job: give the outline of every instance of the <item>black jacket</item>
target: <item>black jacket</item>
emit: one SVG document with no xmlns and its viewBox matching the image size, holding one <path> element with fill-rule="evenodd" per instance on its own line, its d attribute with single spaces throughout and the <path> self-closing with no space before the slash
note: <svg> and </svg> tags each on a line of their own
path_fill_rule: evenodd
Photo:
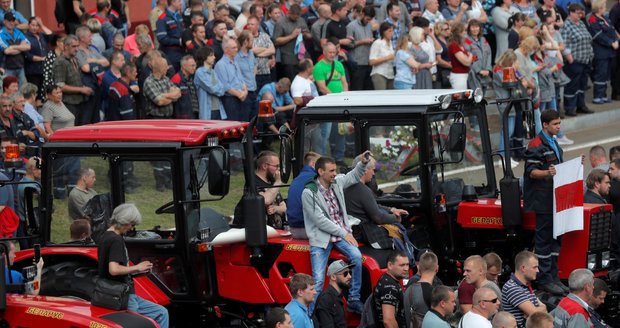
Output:
<svg viewBox="0 0 620 328">
<path fill-rule="evenodd" d="M 335 288 L 330 285 L 319 295 L 316 304 L 314 314 L 318 323 L 321 328 L 329 328 L 333 327 L 337 328 L 342 327 L 347 327 L 346 316 L 341 293 L 338 293 Z"/>
<path fill-rule="evenodd" d="M 524 184 L 524 207 L 526 211 L 533 211 L 540 214 L 549 214 L 553 213 L 553 177 L 549 176 L 542 179 L 533 179 L 529 176 L 534 169 L 543 170 L 548 170 L 551 164 L 556 165 L 562 163 L 563 153 L 562 149 L 558 145 L 559 154 L 558 158 L 545 137 L 541 131 L 535 138 L 531 140 L 526 149 L 524 155 L 525 161 Z"/>
<path fill-rule="evenodd" d="M 601 196 L 600 195 L 593 192 L 591 190 L 587 190 L 584 195 L 584 203 L 601 204 L 607 204 L 607 201 Z"/>
</svg>

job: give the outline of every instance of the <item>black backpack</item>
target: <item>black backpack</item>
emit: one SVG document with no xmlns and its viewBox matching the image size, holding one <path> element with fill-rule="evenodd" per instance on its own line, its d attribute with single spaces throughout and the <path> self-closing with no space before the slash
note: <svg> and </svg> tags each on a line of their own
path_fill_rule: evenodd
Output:
<svg viewBox="0 0 620 328">
<path fill-rule="evenodd" d="M 363 310 L 358 328 L 376 328 L 376 318 L 374 308 L 374 300 L 372 292 L 368 297 L 364 303 Z"/>
</svg>

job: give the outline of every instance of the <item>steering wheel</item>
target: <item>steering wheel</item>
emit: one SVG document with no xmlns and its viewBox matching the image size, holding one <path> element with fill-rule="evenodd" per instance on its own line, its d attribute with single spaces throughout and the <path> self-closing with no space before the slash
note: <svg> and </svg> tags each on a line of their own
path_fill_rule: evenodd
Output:
<svg viewBox="0 0 620 328">
<path fill-rule="evenodd" d="M 155 213 L 159 215 L 160 214 L 173 214 L 174 212 L 173 207 L 174 209 L 174 201 L 169 201 L 161 206 L 155 210 Z"/>
</svg>

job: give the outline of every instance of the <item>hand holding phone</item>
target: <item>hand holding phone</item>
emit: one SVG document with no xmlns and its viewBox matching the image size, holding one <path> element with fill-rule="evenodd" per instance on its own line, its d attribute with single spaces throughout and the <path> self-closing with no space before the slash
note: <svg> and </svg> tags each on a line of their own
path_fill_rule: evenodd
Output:
<svg viewBox="0 0 620 328">
<path fill-rule="evenodd" d="M 35 264 L 38 263 L 41 257 L 41 249 L 40 244 L 35 244 L 34 247 L 34 262 Z"/>
</svg>

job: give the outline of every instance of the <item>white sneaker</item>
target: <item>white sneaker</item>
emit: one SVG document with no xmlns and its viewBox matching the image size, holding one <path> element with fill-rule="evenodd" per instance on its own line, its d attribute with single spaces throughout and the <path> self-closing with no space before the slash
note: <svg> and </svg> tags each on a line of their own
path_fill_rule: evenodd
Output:
<svg viewBox="0 0 620 328">
<path fill-rule="evenodd" d="M 568 138 L 565 135 L 561 138 L 557 138 L 556 142 L 557 141 L 559 145 L 570 145 L 574 144 L 574 141 Z"/>
</svg>

